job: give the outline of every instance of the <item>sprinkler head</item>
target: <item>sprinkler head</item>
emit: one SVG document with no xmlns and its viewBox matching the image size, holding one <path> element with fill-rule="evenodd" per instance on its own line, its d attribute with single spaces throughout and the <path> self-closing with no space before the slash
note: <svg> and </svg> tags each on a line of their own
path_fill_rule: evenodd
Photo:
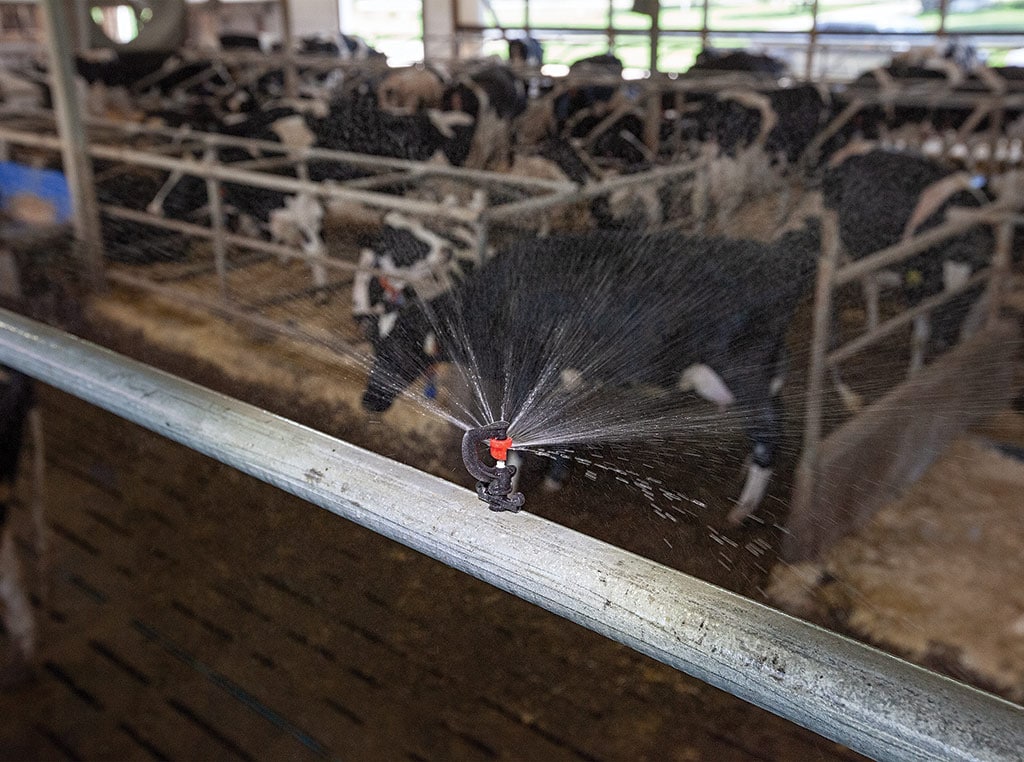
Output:
<svg viewBox="0 0 1024 762">
<path fill-rule="evenodd" d="M 525 502 L 525 498 L 521 493 L 513 492 L 512 481 L 517 469 L 507 464 L 507 454 L 513 443 L 507 434 L 508 422 L 500 421 L 478 428 L 467 431 L 463 438 L 462 453 L 464 464 L 471 475 L 479 480 L 476 486 L 478 497 L 489 505 L 492 511 L 518 512 Z M 494 466 L 490 466 L 482 461 L 479 444 L 486 444 L 491 455 L 496 461 Z"/>
<path fill-rule="evenodd" d="M 497 461 L 502 463 L 507 461 L 507 455 L 508 451 L 512 446 L 513 442 L 511 438 L 507 437 L 503 439 L 493 438 L 488 440 L 490 455 Z"/>
</svg>

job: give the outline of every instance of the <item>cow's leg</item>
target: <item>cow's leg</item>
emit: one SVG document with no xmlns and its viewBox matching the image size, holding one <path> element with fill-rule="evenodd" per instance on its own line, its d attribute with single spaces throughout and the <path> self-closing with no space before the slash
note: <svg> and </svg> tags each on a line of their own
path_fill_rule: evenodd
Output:
<svg viewBox="0 0 1024 762">
<path fill-rule="evenodd" d="M 902 277 L 899 272 L 889 269 L 882 269 L 864 276 L 862 280 L 862 288 L 864 293 L 866 308 L 866 317 L 867 327 L 871 330 L 876 329 L 880 322 L 880 297 L 882 288 L 895 289 L 900 288 L 902 284 Z"/>
<path fill-rule="evenodd" d="M 880 321 L 880 309 L 879 305 L 880 297 L 880 284 L 875 273 L 871 273 L 864 277 L 861 282 L 865 302 L 866 316 L 866 322 L 868 330 L 873 330 L 877 328 Z"/>
<path fill-rule="evenodd" d="M 863 406 L 863 397 L 844 382 L 838 367 L 833 364 L 829 369 L 833 385 L 840 397 L 844 408 L 849 412 L 854 413 L 859 411 Z M 870 328 L 873 319 L 877 325 L 878 317 L 878 293 L 880 284 L 875 275 L 868 275 L 861 281 L 867 307 L 867 322 Z M 838 326 L 838 317 L 835 310 L 832 310 L 829 320 L 829 330 L 828 347 L 833 350 L 838 342 L 839 333 Z M 872 320 L 872 310 L 874 310 L 874 317 Z"/>
<path fill-rule="evenodd" d="M 842 401 L 844 407 L 848 412 L 853 413 L 859 412 L 864 407 L 864 400 L 862 395 L 852 389 L 842 378 L 837 367 L 833 366 L 831 369 L 833 384 Z"/>
<path fill-rule="evenodd" d="M 726 519 L 730 524 L 737 525 L 754 513 L 760 505 L 766 492 L 772 473 L 775 452 L 782 437 L 782 404 L 777 394 L 769 392 L 757 399 L 752 399 L 748 397 L 740 402 L 747 402 L 751 411 L 746 428 L 747 434 L 753 445 L 750 457 L 748 461 L 745 482 L 739 498 Z M 775 384 L 767 380 L 762 389 L 765 393 Z"/>
<path fill-rule="evenodd" d="M 25 591 L 11 529 L 6 522 L 7 501 L 10 496 L 10 486 L 0 484 L 0 602 L 4 627 L 10 640 L 10 657 L 0 670 L 0 688 L 13 686 L 29 676 L 29 666 L 35 649 L 35 624 L 32 610 Z"/>
<path fill-rule="evenodd" d="M 772 468 L 768 465 L 759 465 L 752 459 L 747 466 L 747 473 L 744 485 L 739 498 L 727 518 L 729 524 L 738 525 L 754 513 L 762 501 L 772 474 Z"/>
<path fill-rule="evenodd" d="M 315 303 L 319 305 L 326 305 L 329 301 L 329 293 L 327 290 L 328 280 L 326 266 L 321 262 L 315 261 L 311 263 L 311 270 L 314 288 L 316 289 Z"/>
<path fill-rule="evenodd" d="M 769 392 L 772 397 L 777 397 L 781 392 L 785 384 L 786 378 L 789 368 L 789 356 L 787 351 L 783 348 L 780 353 L 779 359 L 775 365 L 775 369 L 770 381 Z"/>
<path fill-rule="evenodd" d="M 928 315 L 920 315 L 914 318 L 912 335 L 911 358 L 908 373 L 912 375 L 920 371 L 923 366 L 927 348 L 931 333 L 931 324 Z"/>
</svg>

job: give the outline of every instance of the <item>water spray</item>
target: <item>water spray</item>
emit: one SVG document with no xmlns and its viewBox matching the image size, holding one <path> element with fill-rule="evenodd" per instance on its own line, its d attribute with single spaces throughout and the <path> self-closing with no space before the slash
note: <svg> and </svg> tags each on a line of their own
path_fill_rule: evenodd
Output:
<svg viewBox="0 0 1024 762">
<path fill-rule="evenodd" d="M 471 475 L 479 480 L 476 486 L 478 497 L 489 505 L 492 511 L 518 512 L 525 502 L 524 494 L 517 492 L 513 493 L 512 481 L 516 471 L 516 467 L 507 464 L 508 451 L 513 443 L 507 432 L 509 423 L 500 421 L 485 426 L 469 430 L 465 433 L 462 443 L 462 455 L 464 464 Z M 496 461 L 494 466 L 487 465 L 482 459 L 479 444 L 487 444 L 491 456 Z"/>
</svg>

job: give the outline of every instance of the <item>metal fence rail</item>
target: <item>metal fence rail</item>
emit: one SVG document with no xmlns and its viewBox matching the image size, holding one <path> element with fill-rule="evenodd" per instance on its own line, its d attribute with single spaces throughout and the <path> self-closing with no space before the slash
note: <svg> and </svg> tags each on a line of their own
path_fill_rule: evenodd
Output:
<svg viewBox="0 0 1024 762">
<path fill-rule="evenodd" d="M 1024 709 L 607 544 L 529 514 L 491 514 L 467 490 L 131 360 L 8 311 L 0 310 L 0 361 L 450 565 L 861 752 L 880 759 L 1017 759 L 1024 744 Z"/>
<path fill-rule="evenodd" d="M 269 320 L 249 298 L 230 285 L 236 272 L 228 260 L 237 252 L 254 252 L 280 258 L 283 267 L 295 259 L 310 267 L 313 292 L 327 293 L 356 272 L 375 272 L 351 258 L 352 251 L 309 250 L 294 242 L 228 231 L 219 190 L 226 182 L 240 188 L 269 190 L 289 194 L 306 194 L 331 211 L 338 200 L 348 202 L 347 211 L 379 216 L 394 210 L 421 220 L 446 220 L 472 229 L 476 255 L 483 259 L 495 244 L 497 231 L 540 229 L 560 212 L 614 193 L 675 183 L 681 190 L 702 168 L 698 162 L 681 162 L 581 185 L 565 180 L 554 180 L 365 155 L 320 148 L 294 148 L 280 143 L 179 129 L 168 129 L 88 118 L 85 155 L 111 165 L 103 174 L 142 169 L 166 175 L 169 189 L 176 176 L 204 179 L 209 218 L 189 222 L 146 209 L 132 209 L 120 204 L 96 203 L 105 227 L 120 222 L 139 224 L 209 242 L 218 282 L 218 290 L 202 299 L 183 285 L 173 289 L 143 269 L 129 275 L 102 258 L 86 263 L 98 284 L 104 279 L 138 288 L 314 344 L 340 347 L 345 354 L 353 354 L 354 344 L 338 336 L 327 341 L 312 325 Z M 51 112 L 35 111 L 0 114 L 0 145 L 58 152 L 63 144 Z M 352 179 L 317 183 L 308 179 L 311 160 L 372 173 Z M 456 205 L 437 199 L 439 183 L 469 193 L 481 203 Z M 240 148 L 255 158 L 229 163 L 215 158 L 217 148 Z M 294 176 L 276 173 L 289 168 Z M 341 280 L 328 284 L 328 275 Z"/>
</svg>

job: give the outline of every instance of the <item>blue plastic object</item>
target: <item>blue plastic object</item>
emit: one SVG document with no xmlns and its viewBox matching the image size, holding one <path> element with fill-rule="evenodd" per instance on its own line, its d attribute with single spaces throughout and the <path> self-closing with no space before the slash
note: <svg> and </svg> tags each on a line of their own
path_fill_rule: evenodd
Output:
<svg viewBox="0 0 1024 762">
<path fill-rule="evenodd" d="M 23 195 L 31 195 L 53 204 L 56 214 L 56 222 L 61 223 L 69 222 L 72 217 L 72 205 L 70 193 L 64 173 L 56 170 L 35 168 L 13 162 L 0 162 L 0 209 L 7 210 L 14 198 Z"/>
</svg>

